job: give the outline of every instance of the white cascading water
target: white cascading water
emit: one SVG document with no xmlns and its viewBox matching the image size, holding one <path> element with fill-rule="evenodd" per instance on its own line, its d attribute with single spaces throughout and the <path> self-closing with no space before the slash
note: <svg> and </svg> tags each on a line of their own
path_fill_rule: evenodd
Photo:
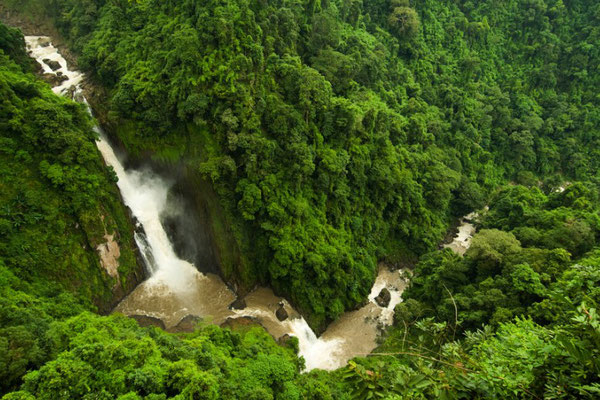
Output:
<svg viewBox="0 0 600 400">
<path fill-rule="evenodd" d="M 163 285 L 178 293 L 185 294 L 193 289 L 193 284 L 200 274 L 196 268 L 190 263 L 177 257 L 160 220 L 160 215 L 166 208 L 170 185 L 162 179 L 148 171 L 125 170 L 106 139 L 102 135 L 97 145 L 107 164 L 112 166 L 119 179 L 117 183 L 125 203 L 142 226 L 146 234 L 147 243 L 137 243 L 145 247 L 140 250 L 144 253 L 151 253 L 154 265 L 147 266 L 151 274 L 150 283 Z"/>
<path fill-rule="evenodd" d="M 52 44 L 49 37 L 39 36 L 26 36 L 25 39 L 30 56 L 39 62 L 42 68 L 44 73 L 56 75 L 61 74 L 67 78 L 59 85 L 51 88 L 56 94 L 65 95 L 71 88 L 80 89 L 80 85 L 84 77 L 82 73 L 78 71 L 69 70 L 65 59 Z M 60 65 L 60 69 L 54 70 L 44 60 L 56 62 Z"/>
<path fill-rule="evenodd" d="M 460 255 L 464 255 L 464 254 L 469 248 L 471 244 L 471 240 L 476 231 L 473 221 L 477 219 L 479 215 L 477 212 L 472 212 L 462 217 L 461 222 L 457 229 L 457 233 L 456 234 L 451 242 L 444 245 L 445 248 L 449 248 L 453 251 Z"/>
<path fill-rule="evenodd" d="M 365 355 L 375 348 L 379 325 L 391 325 L 395 305 L 402 301 L 400 296 L 405 284 L 399 271 L 392 272 L 382 267 L 369 297 L 370 302 L 361 309 L 346 313 L 331 325 L 318 339 L 306 322 L 285 300 L 274 295 L 270 289 L 259 288 L 245 297 L 247 307 L 243 310 L 231 310 L 227 307 L 236 297 L 217 275 L 201 274 L 194 265 L 178 257 L 161 223 L 161 216 L 168 206 L 168 195 L 171 183 L 149 170 L 126 170 L 101 131 L 97 128 L 100 135 L 97 145 L 107 164 L 113 168 L 118 178 L 118 185 L 124 201 L 143 229 L 136 232 L 136 242 L 146 262 L 150 277 L 136 288 L 115 310 L 127 315 L 140 314 L 161 318 L 167 327 L 172 327 L 188 314 L 198 315 L 215 323 L 221 323 L 229 317 L 244 316 L 255 317 L 276 338 L 286 333 L 298 337 L 300 353 L 306 360 L 306 370 L 340 368 L 352 357 Z M 67 63 L 47 37 L 26 35 L 25 39 L 31 56 L 41 64 L 45 73 L 55 74 L 60 73 L 67 78 L 53 89 L 56 94 L 68 95 L 85 102 L 80 85 L 84 77 L 80 72 L 68 70 Z M 392 299 L 387 307 L 379 307 L 374 299 L 384 287 L 389 289 Z M 282 301 L 291 317 L 281 323 L 275 316 L 275 310 Z M 61 68 L 54 71 L 43 60 L 57 61 Z"/>
</svg>

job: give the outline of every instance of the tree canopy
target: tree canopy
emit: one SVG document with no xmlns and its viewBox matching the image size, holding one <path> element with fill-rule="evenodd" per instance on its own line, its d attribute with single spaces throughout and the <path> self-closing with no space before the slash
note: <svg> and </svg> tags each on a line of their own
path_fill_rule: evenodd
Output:
<svg viewBox="0 0 600 400">
<path fill-rule="evenodd" d="M 195 333 L 175 335 L 140 327 L 120 316 L 101 317 L 86 313 L 107 298 L 111 281 L 100 274 L 93 249 L 104 229 L 98 222 L 103 214 L 110 229 L 119 231 L 128 247 L 127 221 L 111 178 L 94 148 L 90 119 L 81 107 L 55 96 L 31 75 L 19 32 L 0 26 L 0 168 L 3 178 L 0 188 L 1 374 L 5 399 L 76 398 L 166 399 L 171 398 L 326 399 L 363 398 L 596 398 L 600 392 L 599 267 L 598 173 L 600 160 L 600 5 L 590 0 L 508 0 L 504 1 L 422 0 L 180 0 L 3 0 L 1 4 L 53 22 L 77 55 L 79 65 L 106 94 L 100 116 L 131 155 L 149 155 L 167 165 L 178 163 L 217 195 L 221 226 L 239 252 L 222 260 L 224 277 L 248 288 L 260 282 L 289 298 L 316 330 L 366 300 L 380 259 L 397 266 L 417 264 L 382 346 L 371 357 L 355 359 L 340 371 L 299 374 L 302 363 L 291 348 L 281 348 L 260 329 L 241 333 L 201 326 Z M 454 218 L 486 206 L 471 246 L 463 258 L 437 247 Z M 124 272 L 134 268 L 134 253 L 125 251 Z"/>
<path fill-rule="evenodd" d="M 594 178 L 597 168 L 598 96 L 597 5 L 581 0 L 571 2 L 512 0 L 500 7 L 491 1 L 318 1 L 280 0 L 268 3 L 252 0 L 212 1 L 171 1 L 29 0 L 51 17 L 79 55 L 79 65 L 110 92 L 110 114 L 118 137 L 132 153 L 150 150 L 160 160 L 179 159 L 213 184 L 241 256 L 234 267 L 224 267 L 226 279 L 232 269 L 248 288 L 257 282 L 270 285 L 293 301 L 315 328 L 323 329 L 325 323 L 363 302 L 374 277 L 378 258 L 395 262 L 410 260 L 435 248 L 452 217 L 483 205 L 483 198 L 508 179 L 527 184 L 539 177 L 562 176 L 578 180 Z"/>
</svg>

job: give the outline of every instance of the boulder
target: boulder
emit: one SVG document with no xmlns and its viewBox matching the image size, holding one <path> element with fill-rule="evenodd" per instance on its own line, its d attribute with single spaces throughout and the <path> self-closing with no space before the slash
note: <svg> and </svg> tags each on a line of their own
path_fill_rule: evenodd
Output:
<svg viewBox="0 0 600 400">
<path fill-rule="evenodd" d="M 53 60 L 47 59 L 43 59 L 43 61 L 47 66 L 51 68 L 52 71 L 57 71 L 57 70 L 62 68 L 59 62 Z"/>
<path fill-rule="evenodd" d="M 51 43 L 50 38 L 48 37 L 38 38 L 38 42 L 40 46 L 41 47 L 48 47 Z"/>
<path fill-rule="evenodd" d="M 33 70 L 37 73 L 41 75 L 43 75 L 44 71 L 43 65 L 39 62 L 38 63 L 37 59 L 32 58 L 31 60 L 32 60 L 34 65 L 34 69 Z"/>
<path fill-rule="evenodd" d="M 289 315 L 288 314 L 283 305 L 284 304 L 280 304 L 278 309 L 277 309 L 275 314 L 279 321 L 283 321 L 287 319 Z"/>
<path fill-rule="evenodd" d="M 71 85 L 67 90 L 67 94 L 70 99 L 73 99 L 75 94 L 77 90 L 76 86 L 75 85 Z"/>
<path fill-rule="evenodd" d="M 388 289 L 387 288 L 383 288 L 375 299 L 376 303 L 381 307 L 387 307 L 389 304 L 391 300 L 391 295 Z"/>
<path fill-rule="evenodd" d="M 78 103 L 84 103 L 85 100 L 84 95 L 80 92 L 76 92 L 74 96 L 73 95 L 73 100 Z"/>
<path fill-rule="evenodd" d="M 229 309 L 233 309 L 242 310 L 246 308 L 248 306 L 243 298 L 239 298 L 237 299 L 229 305 Z"/>
<path fill-rule="evenodd" d="M 142 327 L 154 326 L 164 330 L 166 329 L 164 322 L 161 319 L 145 315 L 141 315 L 133 314 L 135 315 L 130 315 L 129 317 L 137 321 L 138 324 Z"/>
<path fill-rule="evenodd" d="M 60 74 L 45 73 L 42 75 L 42 79 L 54 87 L 59 85 L 66 80 L 68 80 L 68 77 L 64 75 Z"/>
<path fill-rule="evenodd" d="M 178 322 L 179 323 L 172 328 L 168 331 L 175 332 L 193 332 L 198 324 L 198 323 L 202 321 L 201 317 L 194 315 L 188 314 Z"/>
</svg>

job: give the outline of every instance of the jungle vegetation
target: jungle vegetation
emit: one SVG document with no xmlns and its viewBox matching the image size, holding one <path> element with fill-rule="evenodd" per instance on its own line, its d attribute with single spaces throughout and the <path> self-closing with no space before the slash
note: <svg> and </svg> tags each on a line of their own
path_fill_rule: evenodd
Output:
<svg viewBox="0 0 600 400">
<path fill-rule="evenodd" d="M 33 64 L 25 52 L 23 36 L 20 31 L 0 25 L 0 321 L 0 391 L 15 387 L 26 370 L 39 367 L 50 358 L 50 350 L 45 344 L 47 331 L 52 321 L 75 315 L 85 310 L 105 312 L 110 309 L 115 290 L 130 287 L 129 281 L 139 270 L 134 249 L 132 228 L 125 207 L 121 204 L 114 174 L 106 168 L 94 142 L 96 135 L 92 128 L 92 120 L 83 106 L 56 96 L 47 85 L 33 75 Z M 106 241 L 104 237 L 107 233 L 113 235 L 120 245 L 119 277 L 110 277 L 101 266 L 95 248 Z"/>
<path fill-rule="evenodd" d="M 224 1 L 28 0 L 32 12 L 45 12 L 79 55 L 79 66 L 110 93 L 108 119 L 115 123 L 117 135 L 131 153 L 152 150 L 157 158 L 183 161 L 213 183 L 243 257 L 242 273 L 247 284 L 263 283 L 288 296 L 316 330 L 363 301 L 375 277 L 377 259 L 399 264 L 428 252 L 438 244 L 453 217 L 482 206 L 484 198 L 498 186 L 510 180 L 523 183 L 556 175 L 581 181 L 595 176 L 598 165 L 598 33 L 599 6 L 582 0 L 511 0 L 500 6 L 493 2 L 379 0 L 365 2 L 354 0 L 238 0 Z"/>
<path fill-rule="evenodd" d="M 91 143 L 90 121 L 78 105 L 56 98 L 29 74 L 17 32 L 2 27 L 2 136 L 0 167 L 17 183 L 2 186 L 2 207 L 21 211 L 27 231 L 2 214 L 3 287 L 9 302 L 0 329 L 16 332 L 10 342 L 4 339 L 4 391 L 17 390 L 4 399 L 58 398 L 185 399 L 200 398 L 307 399 L 420 398 L 596 398 L 600 393 L 600 324 L 598 317 L 600 266 L 598 195 L 600 112 L 600 5 L 590 0 L 412 0 L 181 0 L 2 0 L 2 4 L 53 22 L 78 55 L 79 66 L 108 93 L 106 118 L 131 154 L 150 152 L 164 162 L 182 161 L 213 185 L 242 252 L 246 282 L 267 284 L 289 297 L 316 330 L 363 302 L 374 280 L 378 259 L 397 265 L 417 262 L 409 288 L 381 347 L 370 357 L 357 359 L 339 371 L 301 374 L 302 362 L 294 354 L 294 345 L 282 349 L 260 329 L 237 333 L 201 325 L 194 334 L 171 335 L 116 316 L 100 317 L 89 313 L 92 293 L 67 290 L 44 266 L 86 272 L 86 262 L 65 265 L 36 235 L 49 234 L 27 219 L 53 212 L 52 194 L 68 199 L 64 218 L 81 218 L 111 196 L 106 173 L 88 145 L 61 154 L 63 143 Z M 436 248 L 454 218 L 487 205 L 471 247 L 464 257 Z M 5 252 L 7 237 L 40 252 L 44 265 Z M 44 190 L 42 212 L 31 194 L 20 207 L 14 189 Z M 69 134 L 57 135 L 55 116 L 72 124 Z M 44 334 L 31 337 L 30 326 L 41 326 Z M 75 240 L 81 233 L 71 232 L 60 239 Z M 11 123 L 14 114 L 29 116 Z"/>
<path fill-rule="evenodd" d="M 281 0 L 273 2 L 249 1 L 64 1 L 40 1 L 79 56 L 79 65 L 110 93 L 110 113 L 120 138 L 130 151 L 154 150 L 156 157 L 184 161 L 213 183 L 244 256 L 246 280 L 271 285 L 277 292 L 286 294 L 317 329 L 363 301 L 374 278 L 378 258 L 401 264 L 436 247 L 452 217 L 482 206 L 486 195 L 509 180 L 525 183 L 557 175 L 579 180 L 594 176 L 597 169 L 598 90 L 598 5 L 577 1 L 512 1 L 498 8 L 491 2 L 425 1 L 319 1 Z"/>
</svg>

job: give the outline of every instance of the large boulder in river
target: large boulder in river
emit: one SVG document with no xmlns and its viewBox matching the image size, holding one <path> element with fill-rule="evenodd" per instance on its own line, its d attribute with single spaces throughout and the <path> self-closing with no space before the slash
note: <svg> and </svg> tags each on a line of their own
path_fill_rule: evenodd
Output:
<svg viewBox="0 0 600 400">
<path fill-rule="evenodd" d="M 77 91 L 77 87 L 75 85 L 71 85 L 67 90 L 67 97 L 71 99 L 74 99 L 74 97 Z"/>
<path fill-rule="evenodd" d="M 243 298 L 237 298 L 236 300 L 229 305 L 229 309 L 243 310 L 244 309 L 248 306 Z"/>
<path fill-rule="evenodd" d="M 43 59 L 43 62 L 53 71 L 57 71 L 57 70 L 62 68 L 59 62 L 53 60 L 47 59 Z"/>
<path fill-rule="evenodd" d="M 51 41 L 49 37 L 42 37 L 38 39 L 38 44 L 42 47 L 44 48 L 49 46 L 51 43 Z"/>
<path fill-rule="evenodd" d="M 166 329 L 164 322 L 161 319 L 145 315 L 141 315 L 133 314 L 135 315 L 130 315 L 129 317 L 137 321 L 138 324 L 142 327 L 154 326 L 164 330 Z"/>
<path fill-rule="evenodd" d="M 376 303 L 381 307 L 387 307 L 389 304 L 391 300 L 391 295 L 388 289 L 387 288 L 383 288 L 375 299 Z"/>
<path fill-rule="evenodd" d="M 288 313 L 285 309 L 283 305 L 284 304 L 280 304 L 278 309 L 277 309 L 275 314 L 279 321 L 283 321 L 287 319 L 289 317 Z"/>
<path fill-rule="evenodd" d="M 59 85 L 66 80 L 68 80 L 68 77 L 64 75 L 59 72 L 58 74 L 49 73 L 45 73 L 42 75 L 42 79 L 54 87 Z"/>
</svg>

